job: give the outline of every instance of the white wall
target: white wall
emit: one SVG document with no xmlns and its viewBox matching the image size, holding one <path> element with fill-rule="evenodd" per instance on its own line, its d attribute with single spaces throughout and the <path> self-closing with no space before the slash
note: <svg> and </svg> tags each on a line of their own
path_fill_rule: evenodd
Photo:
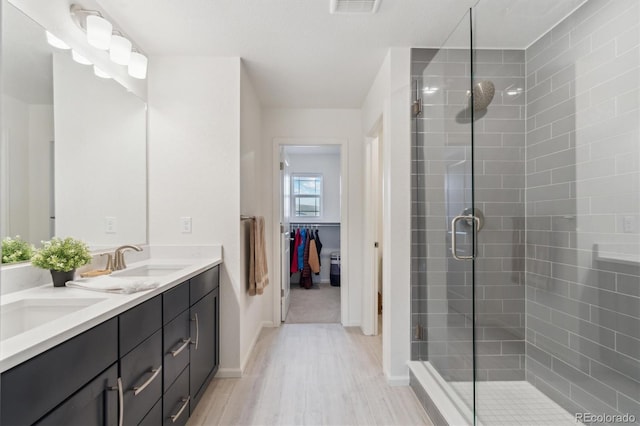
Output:
<svg viewBox="0 0 640 426">
<path fill-rule="evenodd" d="M 263 201 L 269 197 L 261 192 L 260 177 L 262 173 L 262 157 L 268 150 L 262 143 L 261 135 L 262 117 L 262 109 L 254 87 L 243 65 L 241 69 L 240 92 L 241 107 L 240 138 L 240 210 L 242 214 L 254 216 L 265 216 L 265 210 Z M 241 369 L 244 369 L 263 325 L 273 325 L 271 317 L 265 314 L 271 306 L 271 298 L 265 294 L 261 295 L 251 296 L 246 292 L 248 259 L 247 242 L 248 221 L 241 224 L 244 228 L 241 244 L 241 291 L 240 295 L 241 331 L 240 351 L 241 355 Z M 269 246 L 267 246 L 267 255 L 269 259 L 273 258 L 273 254 L 269 252 Z M 275 283 L 271 282 L 268 287 L 273 287 Z"/>
<path fill-rule="evenodd" d="M 346 306 L 346 317 L 342 319 L 344 325 L 356 326 L 361 324 L 362 262 L 362 252 L 363 230 L 362 224 L 363 206 L 363 165 L 362 161 L 364 154 L 360 109 L 264 109 L 263 114 L 263 143 L 270 149 L 263 157 L 264 171 L 262 189 L 265 194 L 273 194 L 278 192 L 278 188 L 274 186 L 272 177 L 275 160 L 273 154 L 274 139 L 287 139 L 293 141 L 316 139 L 343 139 L 347 141 L 347 150 L 341 154 L 346 155 L 348 176 L 343 177 L 343 183 L 348 182 L 348 205 L 342 206 L 348 213 L 349 233 L 346 237 L 348 246 L 347 253 L 342 253 L 343 264 L 341 271 L 344 290 L 348 292 L 348 306 Z M 266 218 L 268 224 L 274 224 L 273 212 L 277 211 L 272 198 L 265 200 Z M 279 270 L 279 258 L 269 258 L 270 278 L 272 282 L 278 275 L 273 272 Z M 278 237 L 277 229 L 272 226 L 267 226 L 267 245 L 274 247 L 273 239 Z M 279 317 L 279 312 L 274 312 L 274 304 L 269 315 L 274 318 Z M 272 289 L 280 290 L 278 286 L 271 286 Z"/>
<path fill-rule="evenodd" d="M 151 244 L 222 244 L 224 261 L 221 271 L 221 361 L 220 374 L 239 375 L 241 366 L 242 319 L 240 305 L 245 289 L 240 276 L 240 133 L 240 110 L 241 62 L 239 58 L 192 57 L 154 57 L 150 59 L 149 82 L 149 238 Z M 180 233 L 180 217 L 192 217 L 192 233 Z"/>
<path fill-rule="evenodd" d="M 96 77 L 91 67 L 79 65 L 65 52 L 54 52 L 53 59 L 55 141 L 56 145 L 55 153 L 56 235 L 60 237 L 72 236 L 84 240 L 92 247 L 112 247 L 126 243 L 143 243 L 147 241 L 146 228 L 146 108 L 144 102 L 130 93 L 117 82 Z M 108 234 L 105 230 L 105 217 L 116 217 L 116 231 Z"/>
<path fill-rule="evenodd" d="M 371 137 L 380 123 L 382 127 L 383 218 L 383 359 L 383 369 L 388 381 L 393 384 L 408 384 L 408 370 L 406 364 L 410 357 L 410 165 L 410 48 L 391 48 L 365 100 L 362 110 L 362 132 Z"/>
</svg>

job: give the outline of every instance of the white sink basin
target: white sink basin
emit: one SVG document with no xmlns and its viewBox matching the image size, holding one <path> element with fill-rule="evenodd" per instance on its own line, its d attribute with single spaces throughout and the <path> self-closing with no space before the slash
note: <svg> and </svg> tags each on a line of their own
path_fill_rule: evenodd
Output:
<svg viewBox="0 0 640 426">
<path fill-rule="evenodd" d="M 92 305 L 105 300 L 104 298 L 75 298 L 73 299 L 26 299 L 10 303 L 0 306 L 0 340 L 4 340 L 12 337 L 85 308 Z"/>
<path fill-rule="evenodd" d="M 178 271 L 184 268 L 189 265 L 166 265 L 160 264 L 158 265 L 145 265 L 130 269 L 127 269 L 113 273 L 113 276 L 126 277 L 155 277 L 164 276 Z"/>
</svg>

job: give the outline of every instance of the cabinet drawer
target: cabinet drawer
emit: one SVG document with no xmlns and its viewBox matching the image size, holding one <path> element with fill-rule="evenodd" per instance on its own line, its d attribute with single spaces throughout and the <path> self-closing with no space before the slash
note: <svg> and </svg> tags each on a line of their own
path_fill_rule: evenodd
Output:
<svg viewBox="0 0 640 426">
<path fill-rule="evenodd" d="M 163 324 L 167 324 L 177 316 L 189 307 L 189 280 L 167 291 L 162 295 L 163 301 Z"/>
<path fill-rule="evenodd" d="M 185 311 L 164 327 L 164 365 L 163 369 L 164 379 L 164 390 L 166 391 L 189 363 L 189 355 L 191 343 L 190 332 L 190 322 L 189 311 Z"/>
<path fill-rule="evenodd" d="M 162 424 L 162 402 L 163 401 L 159 400 L 139 424 L 139 426 L 158 426 Z"/>
<path fill-rule="evenodd" d="M 1 412 L 0 424 L 6 425 L 23 424 L 32 424 L 117 361 L 117 322 L 115 318 L 99 325 L 3 373 L 0 378 Z"/>
<path fill-rule="evenodd" d="M 160 328 L 162 324 L 161 297 L 157 296 L 127 311 L 119 316 L 119 329 L 120 357 L 125 355 Z"/>
<path fill-rule="evenodd" d="M 117 426 L 119 418 L 117 392 L 109 388 L 117 386 L 117 364 L 113 364 L 110 368 L 88 384 L 36 424 L 40 426 L 57 426 L 61 425 L 70 426 Z"/>
<path fill-rule="evenodd" d="M 123 358 L 120 365 L 124 391 L 124 424 L 129 425 L 138 424 L 160 398 L 162 393 L 162 332 L 159 330 Z"/>
<path fill-rule="evenodd" d="M 212 268 L 190 279 L 190 306 L 195 303 L 208 293 L 219 286 L 219 265 Z"/>
<path fill-rule="evenodd" d="M 163 414 L 163 425 L 168 426 L 180 426 L 185 425 L 189 417 L 189 407 L 190 403 L 189 388 L 189 368 L 185 368 L 176 380 L 170 387 L 165 394 L 163 400 L 164 405 Z"/>
</svg>

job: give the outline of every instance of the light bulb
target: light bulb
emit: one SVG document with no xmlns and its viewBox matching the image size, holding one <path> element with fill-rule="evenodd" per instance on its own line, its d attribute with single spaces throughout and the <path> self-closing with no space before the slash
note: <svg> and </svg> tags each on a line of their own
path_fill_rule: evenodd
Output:
<svg viewBox="0 0 640 426">
<path fill-rule="evenodd" d="M 120 65 L 128 65 L 130 60 L 131 54 L 132 44 L 129 40 L 124 37 L 117 35 L 113 35 L 111 39 L 110 52 L 110 57 L 113 62 Z"/>
<path fill-rule="evenodd" d="M 94 64 L 94 74 L 98 77 L 106 79 L 110 79 L 111 77 L 111 76 L 96 66 Z"/>
<path fill-rule="evenodd" d="M 70 49 L 70 46 L 66 44 L 66 43 L 47 31 L 46 32 L 46 37 L 47 41 L 50 45 L 59 49 L 67 50 Z"/>
<path fill-rule="evenodd" d="M 103 50 L 108 50 L 111 42 L 113 28 L 111 23 L 102 17 L 95 15 L 89 15 L 86 19 L 87 40 L 89 44 L 98 49 Z"/>
<path fill-rule="evenodd" d="M 74 61 L 83 65 L 92 65 L 92 62 L 88 60 L 88 59 L 74 50 L 72 50 L 72 57 Z"/>
<path fill-rule="evenodd" d="M 131 54 L 130 61 L 128 67 L 128 74 L 132 77 L 139 79 L 145 79 L 147 74 L 148 58 L 142 54 L 138 52 L 132 52 Z"/>
</svg>

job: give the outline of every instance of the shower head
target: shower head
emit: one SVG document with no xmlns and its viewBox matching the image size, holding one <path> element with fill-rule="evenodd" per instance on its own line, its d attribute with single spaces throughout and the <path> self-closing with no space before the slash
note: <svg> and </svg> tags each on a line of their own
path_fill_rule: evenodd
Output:
<svg viewBox="0 0 640 426">
<path fill-rule="evenodd" d="M 493 99 L 495 92 L 495 86 L 491 81 L 487 80 L 483 80 L 474 85 L 473 90 L 473 105 L 474 111 L 482 111 L 486 109 Z"/>
</svg>

